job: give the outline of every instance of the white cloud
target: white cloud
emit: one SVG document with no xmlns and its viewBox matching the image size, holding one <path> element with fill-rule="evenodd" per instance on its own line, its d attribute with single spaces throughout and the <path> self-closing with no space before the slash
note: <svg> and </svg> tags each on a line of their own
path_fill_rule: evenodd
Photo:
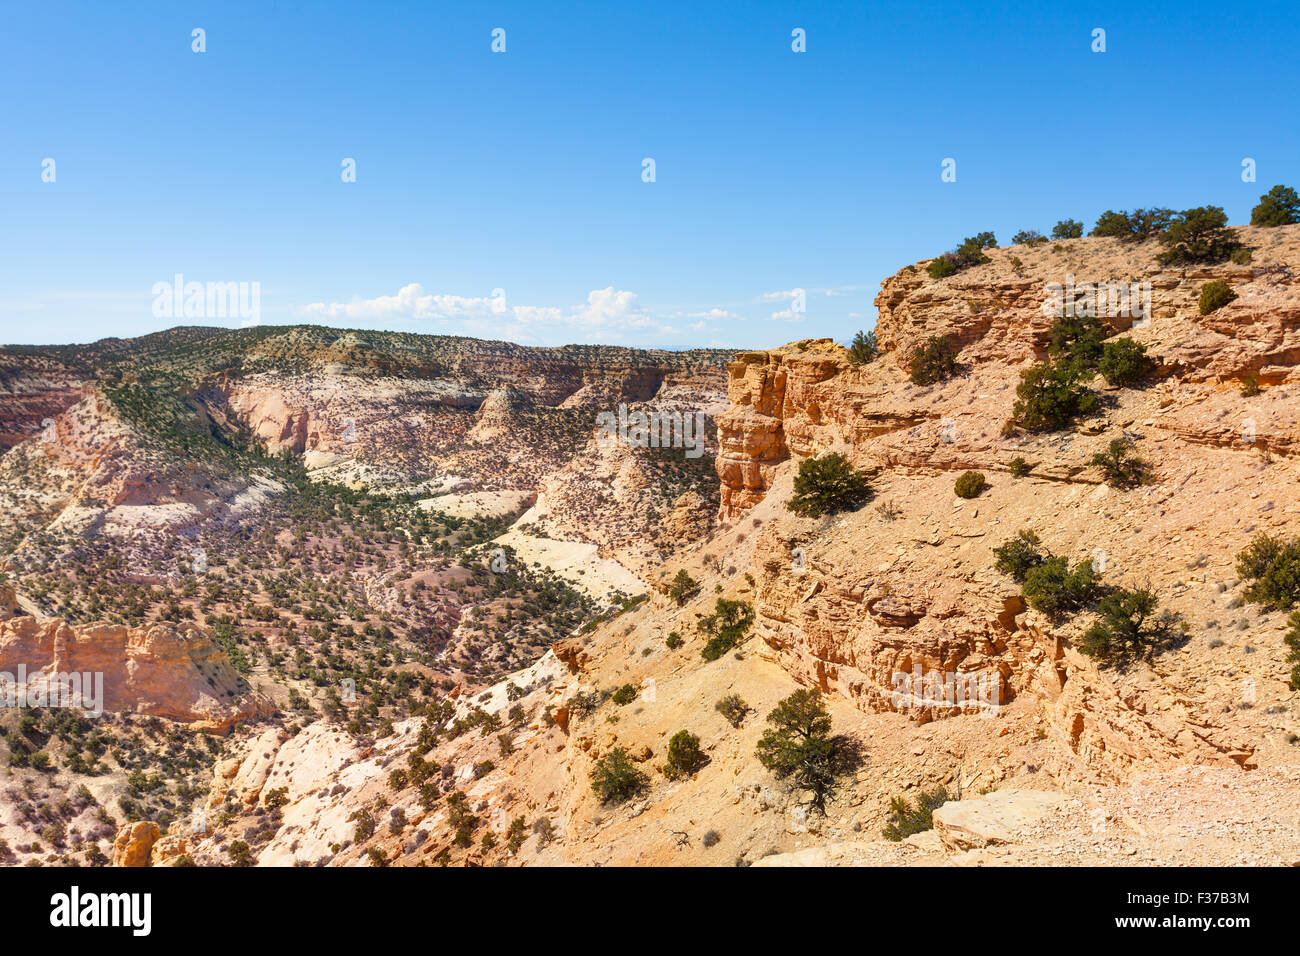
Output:
<svg viewBox="0 0 1300 956">
<path fill-rule="evenodd" d="M 691 318 L 712 320 L 716 321 L 725 320 L 731 320 L 744 321 L 745 317 L 734 313 L 724 309 L 715 307 L 706 311 L 686 313 L 686 317 Z"/>
<path fill-rule="evenodd" d="M 772 313 L 768 321 L 804 322 L 804 315 L 795 313 L 791 310 L 787 309 Z"/>
<path fill-rule="evenodd" d="M 534 338 L 526 329 L 537 328 L 600 329 L 606 336 L 613 330 L 649 330 L 664 335 L 678 334 L 680 330 L 656 321 L 640 303 L 636 293 L 611 287 L 591 291 L 584 303 L 568 307 L 509 304 L 505 294 L 494 289 L 495 296 L 471 297 L 428 293 L 419 282 L 403 286 L 395 295 L 383 295 L 368 299 L 357 297 L 347 302 L 314 302 L 299 308 L 300 314 L 324 321 L 368 321 L 413 323 L 440 322 L 461 324 L 470 330 L 493 335 L 509 334 L 521 338 Z"/>
</svg>

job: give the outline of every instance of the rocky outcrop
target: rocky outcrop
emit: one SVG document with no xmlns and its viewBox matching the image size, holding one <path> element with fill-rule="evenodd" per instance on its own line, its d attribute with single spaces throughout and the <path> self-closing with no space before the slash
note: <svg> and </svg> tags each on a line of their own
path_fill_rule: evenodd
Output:
<svg viewBox="0 0 1300 956">
<path fill-rule="evenodd" d="M 199 627 L 155 624 L 141 627 L 105 624 L 74 626 L 59 618 L 39 618 L 23 615 L 0 621 L 0 670 L 15 682 L 22 667 L 30 692 L 54 693 L 60 687 L 81 689 L 74 702 L 87 709 L 146 714 L 181 722 L 196 730 L 225 733 L 237 722 L 271 713 L 270 702 L 254 693 L 231 666 L 225 652 Z"/>
<path fill-rule="evenodd" d="M 161 833 L 159 825 L 151 821 L 141 821 L 125 825 L 120 829 L 114 842 L 111 860 L 114 867 L 145 867 L 151 865 L 151 853 Z"/>
</svg>

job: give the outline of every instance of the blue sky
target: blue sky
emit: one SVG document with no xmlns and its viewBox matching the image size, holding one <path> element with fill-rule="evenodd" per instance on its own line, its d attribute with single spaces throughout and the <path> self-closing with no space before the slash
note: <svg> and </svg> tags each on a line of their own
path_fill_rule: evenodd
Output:
<svg viewBox="0 0 1300 956">
<path fill-rule="evenodd" d="M 1293 4 L 1124 3 L 966 4 L 688 3 L 417 3 L 8 4 L 0 31 L 0 342 L 82 342 L 185 324 L 245 324 L 238 319 L 156 317 L 154 287 L 180 273 L 187 282 L 258 282 L 262 324 L 301 322 L 512 339 L 529 344 L 592 342 L 678 348 L 702 345 L 764 347 L 815 335 L 845 339 L 875 321 L 874 296 L 883 277 L 988 228 L 1005 244 L 1014 232 L 1073 217 L 1091 224 L 1106 207 L 1222 205 L 1236 224 L 1273 183 L 1300 185 L 1300 126 L 1293 111 L 1300 33 Z M 1256 160 L 1258 182 L 1241 181 L 1244 157 Z M 957 182 L 941 182 L 941 162 L 956 159 Z M 207 52 L 192 53 L 192 29 L 205 29 Z M 1092 53 L 1092 30 L 1106 29 L 1106 53 Z M 492 53 L 492 29 L 506 30 L 506 53 Z M 356 183 L 341 182 L 343 159 L 356 160 Z M 792 52 L 792 29 L 805 29 L 807 52 Z M 793 310 L 790 290 L 806 290 L 806 311 Z M 642 182 L 642 159 L 654 159 L 656 181 Z M 55 182 L 42 182 L 44 159 L 55 160 Z"/>
</svg>

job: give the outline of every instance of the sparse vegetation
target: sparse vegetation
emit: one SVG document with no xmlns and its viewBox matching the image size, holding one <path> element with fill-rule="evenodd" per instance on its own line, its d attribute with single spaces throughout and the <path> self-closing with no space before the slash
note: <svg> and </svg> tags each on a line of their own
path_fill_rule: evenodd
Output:
<svg viewBox="0 0 1300 956">
<path fill-rule="evenodd" d="M 1127 337 L 1105 342 L 1097 368 L 1109 385 L 1121 387 L 1131 385 L 1138 381 L 1147 373 L 1151 366 L 1151 360 L 1147 355 L 1145 346 Z"/>
<path fill-rule="evenodd" d="M 899 796 L 890 799 L 890 821 L 882 831 L 886 839 L 898 843 L 907 837 L 933 828 L 933 812 L 951 799 L 946 789 L 941 786 L 933 790 L 920 792 L 914 807 L 906 798 Z"/>
<path fill-rule="evenodd" d="M 876 338 L 876 334 L 874 330 L 863 331 L 859 330 L 855 335 L 848 348 L 849 360 L 852 365 L 859 365 L 874 361 L 879 356 L 879 349 Z"/>
<path fill-rule="evenodd" d="M 1177 634 L 1177 618 L 1169 612 L 1156 614 L 1158 602 L 1154 593 L 1147 588 L 1134 590 L 1116 589 L 1099 600 L 1096 621 L 1087 629 L 1078 642 L 1079 650 L 1107 665 L 1124 666 L 1138 660 L 1150 660 L 1160 651 L 1169 647 Z"/>
<path fill-rule="evenodd" d="M 872 492 L 867 474 L 853 468 L 849 460 L 839 453 L 832 452 L 801 461 L 794 483 L 794 492 L 788 504 L 789 511 L 812 517 L 819 517 L 844 511 L 856 510 L 871 499 Z"/>
<path fill-rule="evenodd" d="M 761 764 L 781 779 L 791 779 L 797 786 L 811 793 L 810 805 L 823 813 L 826 802 L 841 778 L 856 769 L 863 761 L 858 743 L 843 735 L 831 735 L 832 721 L 822 702 L 820 692 L 802 688 L 784 699 L 766 717 L 771 726 L 760 739 L 756 753 Z"/>
<path fill-rule="evenodd" d="M 1198 300 L 1198 310 L 1200 315 L 1208 315 L 1237 298 L 1236 294 L 1226 282 L 1219 280 L 1214 280 L 1204 284 L 1201 289 Z"/>
<path fill-rule="evenodd" d="M 1236 570 L 1241 579 L 1248 584 L 1243 595 L 1246 601 L 1258 603 L 1270 609 L 1289 609 L 1300 602 L 1300 538 L 1288 542 L 1261 532 L 1237 556 Z"/>
<path fill-rule="evenodd" d="M 698 737 L 686 730 L 679 730 L 669 741 L 663 772 L 667 778 L 672 779 L 693 774 L 703 761 L 704 757 Z"/>
<path fill-rule="evenodd" d="M 1210 264 L 1226 261 L 1242 245 L 1227 226 L 1227 217 L 1222 207 L 1206 206 L 1186 210 L 1178 214 L 1160 236 L 1160 241 L 1167 248 L 1157 258 L 1164 265 Z"/>
<path fill-rule="evenodd" d="M 745 701 L 738 694 L 730 694 L 717 701 L 715 709 L 726 718 L 733 727 L 740 727 L 750 709 Z"/>
<path fill-rule="evenodd" d="M 748 632 L 754 621 L 754 611 L 751 604 L 737 600 L 717 598 L 714 611 L 700 622 L 700 629 L 710 637 L 702 650 L 702 656 L 709 661 L 717 660 L 740 643 Z"/>
<path fill-rule="evenodd" d="M 592 789 L 603 803 L 622 803 L 638 793 L 648 784 L 648 777 L 637 768 L 624 747 L 614 747 L 598 761 L 591 775 Z"/>
<path fill-rule="evenodd" d="M 987 486 L 986 478 L 983 473 L 976 471 L 966 471 L 956 480 L 954 490 L 957 496 L 964 499 L 970 499 L 978 497 Z"/>
<path fill-rule="evenodd" d="M 1260 198 L 1260 202 L 1252 209 L 1251 225 L 1256 226 L 1274 227 L 1300 223 L 1300 196 L 1292 187 L 1276 185 Z"/>
<path fill-rule="evenodd" d="M 1094 454 L 1089 463 L 1102 469 L 1105 483 L 1116 488 L 1129 489 L 1151 481 L 1151 471 L 1147 462 L 1132 452 L 1128 443 L 1122 439 L 1115 439 L 1110 442 L 1106 451 Z"/>
<path fill-rule="evenodd" d="M 916 385 L 930 385 L 950 379 L 957 374 L 958 368 L 956 360 L 957 349 L 948 336 L 932 336 L 919 348 L 912 358 L 910 373 L 910 380 Z"/>
</svg>

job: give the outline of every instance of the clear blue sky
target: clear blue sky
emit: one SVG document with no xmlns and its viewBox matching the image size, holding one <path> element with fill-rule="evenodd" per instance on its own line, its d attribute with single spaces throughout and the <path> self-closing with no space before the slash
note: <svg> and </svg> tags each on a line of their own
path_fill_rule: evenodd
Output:
<svg viewBox="0 0 1300 956">
<path fill-rule="evenodd" d="M 1062 216 L 1092 222 L 1105 207 L 1223 205 L 1234 223 L 1245 222 L 1259 195 L 1276 182 L 1300 186 L 1300 124 L 1294 106 L 1300 33 L 1294 4 L 1126 3 L 967 4 L 655 3 L 7 3 L 0 26 L 0 342 L 75 342 L 184 324 L 242 324 L 154 317 L 152 287 L 180 272 L 186 280 L 259 282 L 262 324 L 306 321 L 557 343 L 768 346 L 818 334 L 844 339 L 875 321 L 872 301 L 882 277 L 987 228 L 1005 244 L 1019 228 L 1047 230 Z M 792 288 L 807 289 L 807 312 L 789 314 Z M 1258 182 L 1242 183 L 1242 158 L 1257 160 Z M 957 160 L 957 182 L 941 183 L 941 161 Z M 341 183 L 341 161 L 356 159 L 357 182 Z M 791 52 L 793 28 L 806 29 L 807 53 Z M 491 52 L 491 30 L 506 29 L 506 53 Z M 194 27 L 206 30 L 207 53 L 191 52 Z M 1106 29 L 1106 53 L 1090 51 L 1095 27 Z M 56 182 L 41 182 L 44 158 L 55 159 Z M 644 157 L 655 159 L 657 181 L 642 182 Z M 504 289 L 504 308 L 485 302 Z"/>
</svg>

